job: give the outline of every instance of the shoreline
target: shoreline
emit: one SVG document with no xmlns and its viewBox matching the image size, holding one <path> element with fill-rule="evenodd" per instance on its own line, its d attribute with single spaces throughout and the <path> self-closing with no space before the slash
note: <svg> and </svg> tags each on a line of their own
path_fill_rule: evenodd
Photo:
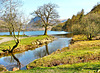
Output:
<svg viewBox="0 0 100 73">
<path fill-rule="evenodd" d="M 14 49 L 13 53 L 16 54 L 14 53 L 19 53 L 24 52 L 29 50 L 33 50 L 39 47 L 41 47 L 47 44 L 48 43 L 49 43 L 57 39 L 58 38 L 56 38 L 52 36 L 49 36 L 45 38 L 41 40 L 42 39 L 37 39 L 29 44 L 30 45 L 21 45 L 18 47 Z M 0 57 L 7 56 L 11 53 L 7 53 L 9 52 L 7 51 L 5 52 L 0 53 Z M 37 37 L 38 37 L 38 36 L 37 35 Z M 9 42 L 9 41 L 8 40 L 8 42 Z M 7 49 L 6 48 L 6 50 L 7 50 Z"/>
<path fill-rule="evenodd" d="M 48 68 L 46 67 L 55 68 L 53 67 L 57 68 L 59 67 L 63 68 L 65 66 L 66 69 L 67 65 L 72 65 L 72 67 L 75 63 L 76 65 L 80 63 L 85 64 L 87 63 L 87 67 L 89 61 L 91 66 L 93 61 L 94 62 L 98 64 L 97 65 L 99 64 L 100 52 L 99 53 L 100 42 L 99 44 L 100 40 L 92 40 L 94 41 L 86 40 L 88 41 L 83 40 L 81 41 L 77 41 L 73 43 L 75 44 L 69 44 L 69 47 L 62 48 L 62 50 L 59 50 L 59 49 L 48 56 L 44 57 L 43 58 L 34 60 L 34 61 L 27 65 L 27 69 L 30 71 L 30 69 L 35 69 L 37 70 L 39 68 Z M 94 63 L 93 64 L 94 66 Z"/>
<path fill-rule="evenodd" d="M 52 36 L 49 36 L 43 39 L 42 40 L 38 39 L 32 42 L 31 45 L 25 45 L 25 46 L 23 46 L 23 47 L 21 46 L 21 47 L 19 47 L 14 50 L 13 54 L 16 54 L 17 53 L 25 52 L 25 51 L 37 49 L 36 48 L 41 47 L 57 39 L 58 39 Z M 8 53 L 8 52 L 3 52 L 3 53 L 0 53 L 0 57 L 7 56 L 11 55 L 11 53 Z M 5 72 L 5 71 L 9 71 L 3 65 L 0 65 L 0 69 L 1 71 L 0 72 Z M 24 48 L 22 49 L 22 48 Z M 22 47 L 22 48 L 21 48 Z M 15 68 L 15 67 L 14 68 Z"/>
</svg>

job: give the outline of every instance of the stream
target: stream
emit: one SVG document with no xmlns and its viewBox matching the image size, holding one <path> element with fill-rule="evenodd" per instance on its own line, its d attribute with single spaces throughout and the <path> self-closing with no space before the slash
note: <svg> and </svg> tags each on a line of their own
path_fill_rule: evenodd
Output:
<svg viewBox="0 0 100 73">
<path fill-rule="evenodd" d="M 50 54 L 58 49 L 60 49 L 60 50 L 65 47 L 69 47 L 68 46 L 70 43 L 70 39 L 71 41 L 72 34 L 71 34 L 67 32 L 68 33 L 62 32 L 64 33 L 60 32 L 57 32 L 59 33 L 55 34 L 56 32 L 52 34 L 50 34 L 51 32 L 48 34 L 51 35 L 57 38 L 58 39 L 54 41 L 41 47 L 37 48 L 34 50 L 30 50 L 20 53 L 15 54 L 11 54 L 10 56 L 1 57 L 0 60 L 0 64 L 3 65 L 10 71 L 15 67 L 19 68 L 19 69 L 23 70 L 27 69 L 26 66 L 28 64 L 36 59 L 41 58 Z M 30 35 L 29 32 L 28 34 Z"/>
</svg>

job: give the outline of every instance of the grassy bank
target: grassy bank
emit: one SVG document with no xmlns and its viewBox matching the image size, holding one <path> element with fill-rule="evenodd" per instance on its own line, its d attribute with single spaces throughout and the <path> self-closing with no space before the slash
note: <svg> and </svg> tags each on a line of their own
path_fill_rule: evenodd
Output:
<svg viewBox="0 0 100 73">
<path fill-rule="evenodd" d="M 39 67 L 28 70 L 21 70 L 13 72 L 12 71 L 8 72 L 5 73 L 16 73 L 14 72 L 19 73 L 97 73 L 97 69 L 100 68 L 100 61 L 97 62 L 91 62 L 83 63 L 69 64 L 56 66 L 50 67 Z"/>
<path fill-rule="evenodd" d="M 100 62 L 99 62 L 100 60 L 100 40 L 94 40 L 90 41 L 79 41 L 74 43 L 75 44 L 69 45 L 68 49 L 67 47 L 62 49 L 60 52 L 59 50 L 55 52 L 48 56 L 44 57 L 40 59 L 38 59 L 34 61 L 28 65 L 27 64 L 27 68 L 31 69 L 29 68 L 40 67 L 50 67 L 54 66 L 58 67 L 62 66 L 65 67 L 70 65 L 72 67 L 71 70 L 78 68 L 76 66 L 74 67 L 73 66 L 74 64 L 78 65 L 76 64 L 80 65 L 80 67 L 87 63 L 88 66 L 89 67 L 84 70 L 88 71 L 86 70 L 93 71 L 91 70 L 95 71 L 93 70 L 98 71 L 96 70 L 100 69 L 100 64 L 99 66 Z M 73 39 L 77 40 L 77 36 L 76 35 L 74 39 L 74 36 Z M 90 69 L 92 68 L 91 66 L 97 67 L 94 69 Z M 83 70 L 84 69 L 83 67 L 79 70 Z M 99 65 L 93 65 L 97 63 Z M 89 64 L 90 61 L 92 64 Z M 78 40 L 82 40 L 80 39 L 78 38 Z M 86 39 L 85 36 L 84 39 Z M 83 38 L 81 39 L 83 40 Z M 78 36 L 79 38 L 79 35 Z M 62 64 L 64 65 L 61 65 Z"/>
<path fill-rule="evenodd" d="M 66 47 L 61 50 L 57 50 L 57 51 L 52 53 L 52 54 L 39 59 L 34 60 L 34 61 L 27 65 L 27 68 L 30 70 L 20 70 L 15 72 L 21 73 L 23 72 L 26 73 L 32 73 L 30 72 L 39 73 L 45 73 L 43 72 L 48 73 L 75 73 L 73 72 L 80 73 L 90 73 L 92 72 L 97 73 L 98 70 L 100 70 L 100 40 L 94 40 L 90 41 L 86 40 L 86 42 L 84 37 L 84 41 L 83 41 L 82 42 L 80 37 L 80 39 L 78 38 L 79 36 L 78 34 L 78 37 L 76 36 L 72 38 L 76 40 L 78 39 L 79 40 L 81 41 L 74 42 L 75 43 L 68 46 L 70 47 Z M 82 39 L 83 40 L 83 37 Z"/>
<path fill-rule="evenodd" d="M 32 42 L 37 40 L 37 39 L 41 40 L 50 36 L 38 36 L 36 37 L 29 37 L 21 39 L 19 44 L 17 48 L 20 47 L 28 45 L 31 45 Z M 0 44 L 0 51 L 1 53 L 3 49 L 9 49 L 9 45 L 11 48 L 15 45 L 15 41 L 13 40 L 11 41 L 5 42 Z"/>
</svg>

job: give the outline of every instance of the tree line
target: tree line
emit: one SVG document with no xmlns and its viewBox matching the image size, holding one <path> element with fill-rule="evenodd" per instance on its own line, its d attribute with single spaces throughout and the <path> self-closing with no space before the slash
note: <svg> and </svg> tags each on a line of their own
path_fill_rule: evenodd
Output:
<svg viewBox="0 0 100 73">
<path fill-rule="evenodd" d="M 85 15 L 84 13 L 84 9 L 82 9 L 79 13 L 78 11 L 77 15 L 73 15 L 72 18 L 67 20 L 65 24 L 62 28 L 64 30 L 69 32 L 73 32 L 73 34 L 85 34 L 89 40 L 92 40 L 92 37 L 98 35 L 96 34 L 100 33 L 100 12 L 99 14 L 100 10 L 100 4 L 98 4 L 98 5 L 94 7 L 91 11 L 90 13 L 89 11 L 89 13 Z"/>
</svg>

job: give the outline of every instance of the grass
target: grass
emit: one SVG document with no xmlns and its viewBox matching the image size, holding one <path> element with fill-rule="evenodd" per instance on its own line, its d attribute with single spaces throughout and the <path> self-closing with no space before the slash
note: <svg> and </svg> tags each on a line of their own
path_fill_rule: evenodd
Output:
<svg viewBox="0 0 100 73">
<path fill-rule="evenodd" d="M 90 41 L 80 41 L 76 42 L 68 47 L 66 47 L 61 50 L 57 50 L 57 51 L 52 53 L 52 54 L 39 59 L 34 60 L 34 61 L 27 65 L 27 68 L 30 70 L 20 70 L 15 72 L 18 73 L 33 73 L 31 72 L 36 73 L 97 73 L 98 70 L 100 70 L 100 40 L 94 40 Z M 84 40 L 82 39 L 80 38 L 80 40 Z M 12 73 L 11 70 L 10 72 Z M 77 37 L 76 35 L 75 37 Z M 7 73 L 9 73 L 8 71 Z"/>
<path fill-rule="evenodd" d="M 87 40 L 87 36 L 85 35 L 74 35 L 73 38 L 74 42 L 75 41 Z"/>
<path fill-rule="evenodd" d="M 12 71 L 8 72 L 5 73 L 97 73 L 98 69 L 99 67 L 100 69 L 100 61 L 97 62 L 93 62 L 81 63 L 72 64 L 62 65 L 50 67 L 39 67 L 28 70 L 21 70 L 13 72 Z"/>
<path fill-rule="evenodd" d="M 77 68 L 77 65 L 83 66 L 83 64 L 89 65 L 88 66 L 89 70 L 90 69 L 92 68 L 91 66 L 92 64 L 95 68 L 96 66 L 95 64 L 99 62 L 99 66 L 98 64 L 99 67 L 95 70 L 100 69 L 100 61 L 99 61 L 100 59 L 100 40 L 95 40 L 91 41 L 80 41 L 73 43 L 75 44 L 69 45 L 69 47 L 67 48 L 63 48 L 61 51 L 57 51 L 48 56 L 38 59 L 35 60 L 29 64 L 27 66 L 28 69 L 36 67 L 49 67 L 56 66 L 60 67 L 61 66 L 65 67 L 71 65 L 69 66 L 74 68 L 71 68 L 71 70 L 73 70 Z M 75 64 L 76 65 L 75 68 L 73 65 Z M 61 65 L 61 64 L 65 64 L 66 65 Z M 88 70 L 88 69 L 85 69 L 85 71 Z M 88 63 L 90 62 L 93 64 Z M 84 67 L 80 68 L 83 69 L 83 68 Z"/>
<path fill-rule="evenodd" d="M 28 37 L 20 40 L 20 42 L 18 46 L 18 47 L 22 46 L 29 45 L 34 41 L 38 39 L 42 40 L 43 39 L 49 36 L 38 36 L 36 37 Z M 9 49 L 9 46 L 13 47 L 15 45 L 15 41 L 13 40 L 11 41 L 5 42 L 0 44 L 0 50 L 7 49 Z"/>
</svg>

